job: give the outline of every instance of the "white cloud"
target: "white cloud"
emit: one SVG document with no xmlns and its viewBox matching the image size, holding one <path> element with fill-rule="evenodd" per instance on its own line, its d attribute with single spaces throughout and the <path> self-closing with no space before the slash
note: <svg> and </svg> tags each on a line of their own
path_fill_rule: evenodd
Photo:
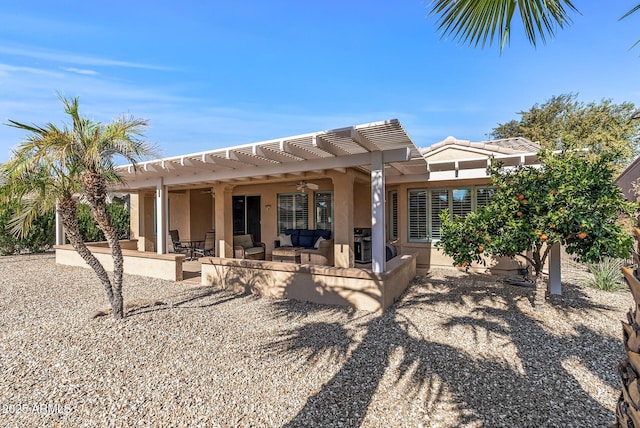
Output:
<svg viewBox="0 0 640 428">
<path fill-rule="evenodd" d="M 157 70 L 165 71 L 172 69 L 169 67 L 126 61 L 112 59 L 95 56 L 74 54 L 68 52 L 45 50 L 30 46 L 17 46 L 13 47 L 7 46 L 0 46 L 0 53 L 7 55 L 32 58 L 62 63 L 68 63 L 82 65 L 117 67 Z"/>
<path fill-rule="evenodd" d="M 87 69 L 83 69 L 73 68 L 71 67 L 67 68 L 63 67 L 62 69 L 69 72 L 85 75 L 96 75 L 100 74 L 96 71 Z"/>
</svg>

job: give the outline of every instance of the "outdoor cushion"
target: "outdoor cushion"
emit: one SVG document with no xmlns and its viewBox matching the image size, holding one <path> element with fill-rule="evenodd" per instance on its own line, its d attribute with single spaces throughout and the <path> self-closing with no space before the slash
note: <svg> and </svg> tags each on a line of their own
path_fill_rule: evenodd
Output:
<svg viewBox="0 0 640 428">
<path fill-rule="evenodd" d="M 293 245 L 291 235 L 281 234 L 279 237 L 281 247 L 292 247 Z"/>
<path fill-rule="evenodd" d="M 248 235 L 240 235 L 234 236 L 234 246 L 241 246 L 246 249 L 249 248 L 253 247 L 253 241 L 250 235 L 246 234 Z"/>
<path fill-rule="evenodd" d="M 334 243 L 333 239 L 326 240 L 324 239 L 319 242 L 319 246 L 318 249 L 307 249 L 301 251 L 301 264 L 334 266 Z"/>
<path fill-rule="evenodd" d="M 308 248 L 309 247 L 313 247 L 315 242 L 314 239 L 314 230 L 312 230 L 302 229 L 301 231 L 300 229 L 299 242 L 299 246 L 302 247 Z"/>
<path fill-rule="evenodd" d="M 286 229 L 284 234 L 290 235 L 293 247 L 313 248 L 319 237 L 323 237 L 325 239 L 329 239 L 331 236 L 331 230 L 319 229 Z M 279 244 L 283 247 L 282 243 Z"/>
<path fill-rule="evenodd" d="M 261 247 L 253 247 L 251 248 L 246 248 L 245 251 L 245 255 L 252 255 L 262 253 L 264 252 L 264 249 Z"/>
<path fill-rule="evenodd" d="M 321 242 L 325 240 L 325 238 L 321 236 L 316 240 L 316 241 L 313 248 L 318 249 L 320 244 L 321 244 Z"/>
<path fill-rule="evenodd" d="M 301 229 L 286 229 L 284 234 L 290 235 L 293 247 L 298 247 L 299 245 L 299 234 Z"/>
</svg>

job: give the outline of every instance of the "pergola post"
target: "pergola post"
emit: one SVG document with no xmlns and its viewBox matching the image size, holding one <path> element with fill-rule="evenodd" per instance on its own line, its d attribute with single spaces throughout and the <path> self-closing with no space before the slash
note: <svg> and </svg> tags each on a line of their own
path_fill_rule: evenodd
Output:
<svg viewBox="0 0 640 428">
<path fill-rule="evenodd" d="M 168 216 L 168 193 L 162 177 L 161 176 L 156 185 L 156 208 L 157 254 L 164 254 L 167 252 Z"/>
<path fill-rule="evenodd" d="M 385 179 L 383 157 L 382 152 L 377 151 L 371 153 L 371 190 L 372 212 L 372 271 L 375 273 L 380 273 L 385 271 L 386 263 L 385 229 Z"/>
<path fill-rule="evenodd" d="M 549 294 L 560 295 L 562 294 L 561 279 L 561 248 L 560 243 L 555 243 L 551 248 L 549 256 Z"/>
<path fill-rule="evenodd" d="M 62 223 L 62 219 L 59 213 L 58 208 L 58 204 L 56 203 L 55 219 L 56 233 L 56 240 L 55 238 L 56 245 L 64 245 L 65 241 L 65 236 L 64 227 Z"/>
<path fill-rule="evenodd" d="M 350 172 L 344 173 L 332 171 L 328 175 L 331 177 L 334 189 L 334 256 L 335 266 L 346 268 L 354 267 L 354 204 L 353 192 L 354 182 L 354 177 Z"/>
<path fill-rule="evenodd" d="M 223 258 L 234 258 L 233 245 L 233 209 L 232 198 L 233 186 L 226 184 L 217 184 L 213 186 L 215 198 L 214 202 L 216 241 L 216 249 L 215 247 L 216 256 Z"/>
</svg>

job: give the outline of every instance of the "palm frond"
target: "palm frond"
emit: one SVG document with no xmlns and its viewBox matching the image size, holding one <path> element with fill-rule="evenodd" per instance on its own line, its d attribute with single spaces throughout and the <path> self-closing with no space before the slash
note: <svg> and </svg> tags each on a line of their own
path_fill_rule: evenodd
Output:
<svg viewBox="0 0 640 428">
<path fill-rule="evenodd" d="M 638 4 L 622 16 L 619 20 L 625 19 L 626 18 L 632 14 L 640 10 L 640 4 Z"/>
<path fill-rule="evenodd" d="M 640 10 L 640 4 L 638 4 L 626 13 L 620 18 L 618 19 L 620 20 L 624 19 L 628 17 L 632 14 Z M 636 46 L 640 44 L 640 40 L 636 41 L 630 48 L 631 49 L 635 48 Z"/>
<path fill-rule="evenodd" d="M 562 28 L 571 23 L 569 15 L 570 11 L 578 12 L 577 8 L 572 4 L 571 0 L 432 0 L 429 15 L 438 15 L 438 30 L 442 32 L 443 38 L 450 35 L 463 43 L 476 47 L 480 45 L 484 48 L 487 43 L 491 46 L 496 38 L 500 39 L 501 52 L 510 39 L 513 18 L 517 8 L 523 25 L 525 34 L 530 43 L 535 47 L 539 39 L 545 44 L 547 35 L 554 36 L 556 27 Z"/>
</svg>

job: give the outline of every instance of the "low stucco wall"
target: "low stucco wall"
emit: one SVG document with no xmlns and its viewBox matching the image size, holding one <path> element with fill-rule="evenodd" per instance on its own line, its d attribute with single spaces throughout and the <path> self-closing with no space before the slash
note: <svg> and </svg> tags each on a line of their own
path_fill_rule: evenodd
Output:
<svg viewBox="0 0 640 428">
<path fill-rule="evenodd" d="M 239 292 L 248 292 L 260 295 L 281 298 L 290 298 L 324 304 L 335 304 L 373 312 L 383 310 L 395 302 L 416 275 L 416 259 L 414 254 L 405 254 L 388 261 L 386 273 L 377 274 L 365 269 L 290 264 L 277 262 L 219 258 L 211 257 L 198 259 L 202 265 L 201 285 L 213 285 Z"/>
<path fill-rule="evenodd" d="M 137 246 L 138 240 L 136 239 L 130 239 L 126 240 L 119 240 L 120 245 L 123 250 L 137 250 Z M 108 242 L 104 241 L 99 242 L 87 242 L 86 245 L 93 248 L 94 247 L 109 248 Z"/>
<path fill-rule="evenodd" d="M 411 252 L 416 254 L 417 273 L 420 275 L 427 275 L 431 269 L 436 268 L 442 269 L 443 268 L 457 269 L 453 262 L 452 258 L 444 254 L 442 250 L 437 248 L 431 243 L 396 243 L 395 245 L 399 252 Z M 516 260 L 504 257 L 495 257 L 493 258 L 486 258 L 486 265 L 472 263 L 471 271 L 479 273 L 486 272 L 502 277 L 515 276 L 524 265 L 520 260 Z"/>
<path fill-rule="evenodd" d="M 124 273 L 174 281 L 183 281 L 183 262 L 186 255 L 180 254 L 161 254 L 146 252 L 141 252 L 123 247 Z M 56 251 L 56 263 L 64 265 L 90 268 L 87 264 L 73 248 L 71 245 L 62 245 L 54 247 Z M 104 267 L 108 271 L 113 272 L 113 262 L 110 248 L 102 243 L 91 243 L 87 246 Z M 135 241 L 133 244 L 135 249 Z"/>
</svg>

